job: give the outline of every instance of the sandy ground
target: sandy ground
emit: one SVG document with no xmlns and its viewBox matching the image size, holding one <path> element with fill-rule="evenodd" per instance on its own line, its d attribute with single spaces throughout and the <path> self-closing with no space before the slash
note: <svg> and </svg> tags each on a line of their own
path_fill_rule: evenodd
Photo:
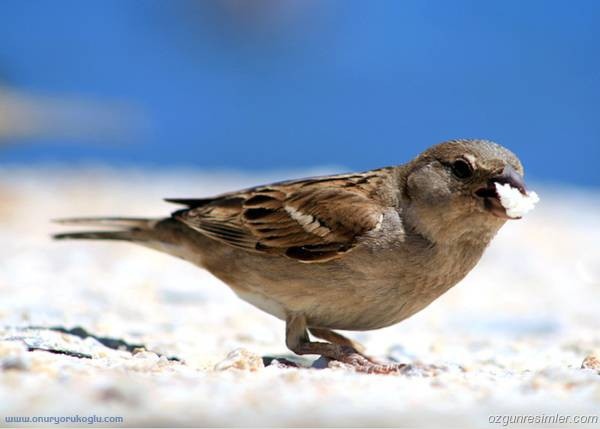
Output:
<svg viewBox="0 0 600 429">
<path fill-rule="evenodd" d="M 600 367 L 581 369 L 583 359 L 600 351 L 600 193 L 537 186 L 542 201 L 537 209 L 524 220 L 507 223 L 476 269 L 460 284 L 415 317 L 396 326 L 372 332 L 348 334 L 364 343 L 373 355 L 404 362 L 417 361 L 446 367 L 433 377 L 418 372 L 399 376 L 361 375 L 342 369 L 289 369 L 263 365 L 261 357 L 286 355 L 283 323 L 239 300 L 226 286 L 202 270 L 171 257 L 128 244 L 80 242 L 51 242 L 49 233 L 62 230 L 48 219 L 65 216 L 106 215 L 159 216 L 175 208 L 160 199 L 164 197 L 202 196 L 283 177 L 277 174 L 259 177 L 224 174 L 93 169 L 70 171 L 47 167 L 42 169 L 4 168 L 0 175 L 0 425 L 13 425 L 6 417 L 73 416 L 123 417 L 123 425 L 278 426 L 444 426 L 501 427 L 501 423 L 489 423 L 490 416 L 516 415 L 549 416 L 600 416 Z M 47 328 L 68 330 L 79 327 L 91 335 L 127 342 L 117 351 L 77 330 L 79 336 Z"/>
</svg>

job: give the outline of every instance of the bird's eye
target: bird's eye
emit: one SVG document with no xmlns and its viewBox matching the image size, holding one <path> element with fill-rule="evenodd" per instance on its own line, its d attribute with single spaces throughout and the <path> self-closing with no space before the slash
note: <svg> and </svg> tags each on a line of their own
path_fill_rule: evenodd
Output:
<svg viewBox="0 0 600 429">
<path fill-rule="evenodd" d="M 473 174 L 473 168 L 470 163 L 462 159 L 458 159 L 451 164 L 452 173 L 457 177 L 461 179 L 465 179 L 471 177 Z"/>
</svg>

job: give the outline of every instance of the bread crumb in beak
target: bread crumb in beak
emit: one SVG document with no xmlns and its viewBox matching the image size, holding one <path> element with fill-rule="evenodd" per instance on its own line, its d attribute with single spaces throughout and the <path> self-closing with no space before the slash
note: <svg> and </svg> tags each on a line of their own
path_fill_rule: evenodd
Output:
<svg viewBox="0 0 600 429">
<path fill-rule="evenodd" d="M 508 216 L 512 218 L 519 218 L 533 209 L 536 203 L 539 202 L 539 197 L 534 191 L 528 192 L 524 195 L 520 190 L 512 186 L 508 183 L 501 184 L 499 183 L 495 183 L 496 190 L 502 205 L 505 209 Z"/>
</svg>

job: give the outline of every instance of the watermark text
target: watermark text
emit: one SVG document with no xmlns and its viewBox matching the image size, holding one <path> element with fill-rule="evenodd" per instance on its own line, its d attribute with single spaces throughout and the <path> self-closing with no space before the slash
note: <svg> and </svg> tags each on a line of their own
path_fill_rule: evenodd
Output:
<svg viewBox="0 0 600 429">
<path fill-rule="evenodd" d="M 572 415 L 555 413 L 557 414 L 516 414 L 490 415 L 487 421 L 491 424 L 496 424 L 505 427 L 512 425 L 539 424 L 563 424 L 567 425 L 572 424 L 598 424 L 600 421 L 600 417 L 597 415 Z"/>
<path fill-rule="evenodd" d="M 11 423 L 33 423 L 54 424 L 56 425 L 70 423 L 87 424 L 91 425 L 96 424 L 107 424 L 124 423 L 124 418 L 121 416 L 109 416 L 87 415 L 77 415 L 65 416 L 6 416 L 3 421 L 8 424 Z"/>
</svg>

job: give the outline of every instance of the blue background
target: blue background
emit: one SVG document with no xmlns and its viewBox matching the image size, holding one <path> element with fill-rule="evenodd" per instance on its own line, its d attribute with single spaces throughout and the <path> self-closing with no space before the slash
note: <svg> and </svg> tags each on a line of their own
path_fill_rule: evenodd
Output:
<svg viewBox="0 0 600 429">
<path fill-rule="evenodd" d="M 95 161 L 117 164 L 230 168 L 247 170 L 301 168 L 324 165 L 341 165 L 351 169 L 365 169 L 404 162 L 429 145 L 449 138 L 476 137 L 493 139 L 514 150 L 522 158 L 530 176 L 538 180 L 600 186 L 600 1 L 557 1 L 310 1 L 229 0 L 201 1 L 3 1 L 0 5 L 0 85 L 31 93 L 73 96 L 102 101 L 121 100 L 142 111 L 145 125 L 135 131 L 131 145 L 116 145 L 94 139 L 60 137 L 12 138 L 0 153 L 0 162 Z"/>
</svg>

